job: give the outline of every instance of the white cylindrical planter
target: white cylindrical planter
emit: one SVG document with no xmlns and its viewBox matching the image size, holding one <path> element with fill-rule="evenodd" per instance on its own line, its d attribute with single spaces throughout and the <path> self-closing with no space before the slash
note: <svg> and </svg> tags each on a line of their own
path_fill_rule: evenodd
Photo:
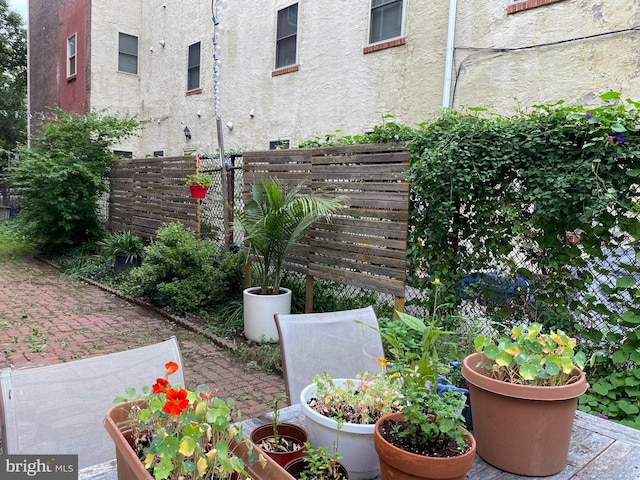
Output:
<svg viewBox="0 0 640 480">
<path fill-rule="evenodd" d="M 364 425 L 345 422 L 339 431 L 336 421 L 320 414 L 307 405 L 307 401 L 316 396 L 317 388 L 316 384 L 310 384 L 302 390 L 300 397 L 301 408 L 306 417 L 306 425 L 309 441 L 314 447 L 325 446 L 331 455 L 337 442 L 337 448 L 342 456 L 340 463 L 348 470 L 350 480 L 376 479 L 380 474 L 379 460 L 374 445 L 374 434 L 375 424 L 368 424 Z M 334 386 L 341 387 L 348 379 L 333 379 Z M 360 380 L 349 380 L 357 385 Z"/>
<path fill-rule="evenodd" d="M 282 288 L 280 290 L 285 292 L 278 295 L 261 295 L 252 293 L 260 289 L 258 287 L 251 287 L 243 290 L 244 320 L 244 333 L 247 339 L 257 342 L 263 341 L 274 342 L 278 342 L 278 334 L 274 316 L 275 313 L 290 314 L 292 293 L 290 289 Z"/>
</svg>

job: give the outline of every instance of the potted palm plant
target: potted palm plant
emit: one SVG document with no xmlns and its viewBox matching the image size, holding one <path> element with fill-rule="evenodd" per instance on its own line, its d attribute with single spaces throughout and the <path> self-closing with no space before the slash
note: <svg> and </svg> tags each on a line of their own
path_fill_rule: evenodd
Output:
<svg viewBox="0 0 640 480">
<path fill-rule="evenodd" d="M 576 341 L 559 330 L 546 333 L 539 323 L 520 325 L 513 328 L 510 337 L 503 336 L 496 342 L 489 336 L 481 335 L 475 338 L 476 353 L 467 356 L 463 363 L 462 373 L 469 385 L 478 454 L 487 462 L 502 470 L 526 476 L 547 476 L 560 472 L 566 465 L 573 422 L 578 397 L 585 392 L 588 387 L 583 369 L 586 361 L 585 353 L 575 351 Z"/>
<path fill-rule="evenodd" d="M 249 245 L 249 254 L 246 258 L 254 261 L 261 286 L 248 288 L 243 291 L 244 309 L 244 333 L 247 338 L 254 341 L 278 341 L 278 335 L 274 317 L 275 313 L 290 314 L 291 290 L 281 287 L 284 260 L 312 224 L 319 219 L 336 212 L 341 208 L 344 196 L 328 197 L 313 193 L 301 194 L 303 184 L 298 184 L 290 188 L 277 178 L 257 179 L 252 188 L 252 197 L 243 210 L 237 213 L 234 228 L 244 236 Z"/>
<path fill-rule="evenodd" d="M 462 480 L 471 469 L 475 458 L 476 440 L 465 428 L 466 423 L 462 411 L 465 405 L 465 396 L 458 390 L 438 391 L 437 384 L 439 375 L 448 371 L 449 367 L 439 362 L 436 343 L 440 335 L 448 333 L 437 326 L 437 293 L 440 283 L 436 278 L 435 287 L 434 307 L 429 320 L 422 320 L 410 315 L 397 312 L 399 320 L 422 334 L 421 351 L 417 352 L 403 344 L 405 339 L 392 333 L 384 334 L 391 345 L 388 373 L 400 377 L 399 398 L 401 412 L 385 415 L 376 422 L 374 432 L 374 445 L 378 454 L 382 479 L 386 480 L 395 478 L 418 479 Z"/>
</svg>

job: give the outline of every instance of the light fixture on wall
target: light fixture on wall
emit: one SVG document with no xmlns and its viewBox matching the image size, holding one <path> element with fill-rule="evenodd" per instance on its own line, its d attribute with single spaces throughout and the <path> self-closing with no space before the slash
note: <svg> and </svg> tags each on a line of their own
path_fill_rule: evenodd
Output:
<svg viewBox="0 0 640 480">
<path fill-rule="evenodd" d="M 190 142 L 188 141 L 191 140 L 191 133 L 188 127 L 189 126 L 185 126 L 184 130 L 183 130 L 185 137 L 186 142 Z"/>
</svg>

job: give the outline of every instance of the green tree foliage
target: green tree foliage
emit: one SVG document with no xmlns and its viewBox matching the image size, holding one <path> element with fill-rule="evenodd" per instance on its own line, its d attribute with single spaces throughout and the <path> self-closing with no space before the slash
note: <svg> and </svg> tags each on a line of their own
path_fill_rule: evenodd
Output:
<svg viewBox="0 0 640 480">
<path fill-rule="evenodd" d="M 22 17 L 17 12 L 9 10 L 7 0 L 0 0 L 0 148 L 10 150 L 26 140 L 26 104 L 27 82 L 27 36 Z"/>
<path fill-rule="evenodd" d="M 20 152 L 20 161 L 12 172 L 12 181 L 21 197 L 21 208 L 20 215 L 27 224 L 33 239 L 38 242 L 43 250 L 57 252 L 100 238 L 102 234 L 97 208 L 97 200 L 107 189 L 106 179 L 113 153 L 109 149 L 110 145 L 131 134 L 140 123 L 131 117 L 121 119 L 95 112 L 85 116 L 58 110 L 53 113 L 56 119 L 45 125 L 41 137 L 34 140 L 31 148 L 21 147 Z"/>
</svg>

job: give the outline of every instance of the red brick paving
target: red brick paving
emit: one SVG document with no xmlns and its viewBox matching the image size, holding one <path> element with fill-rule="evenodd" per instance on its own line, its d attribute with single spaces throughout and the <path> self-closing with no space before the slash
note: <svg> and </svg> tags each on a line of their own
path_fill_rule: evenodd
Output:
<svg viewBox="0 0 640 480">
<path fill-rule="evenodd" d="M 108 291 L 78 280 L 61 277 L 55 268 L 37 259 L 24 258 L 17 260 L 0 260 L 0 368 L 14 366 L 19 368 L 57 363 L 135 348 L 164 340 L 174 335 L 178 340 L 183 361 L 186 387 L 192 389 L 201 382 L 218 389 L 221 398 L 233 397 L 244 419 L 270 410 L 269 404 L 276 396 L 284 394 L 284 382 L 280 376 L 246 369 L 229 355 L 227 351 L 203 334 L 186 327 L 192 325 L 184 320 L 165 316 L 157 312 L 129 302 Z"/>
</svg>

